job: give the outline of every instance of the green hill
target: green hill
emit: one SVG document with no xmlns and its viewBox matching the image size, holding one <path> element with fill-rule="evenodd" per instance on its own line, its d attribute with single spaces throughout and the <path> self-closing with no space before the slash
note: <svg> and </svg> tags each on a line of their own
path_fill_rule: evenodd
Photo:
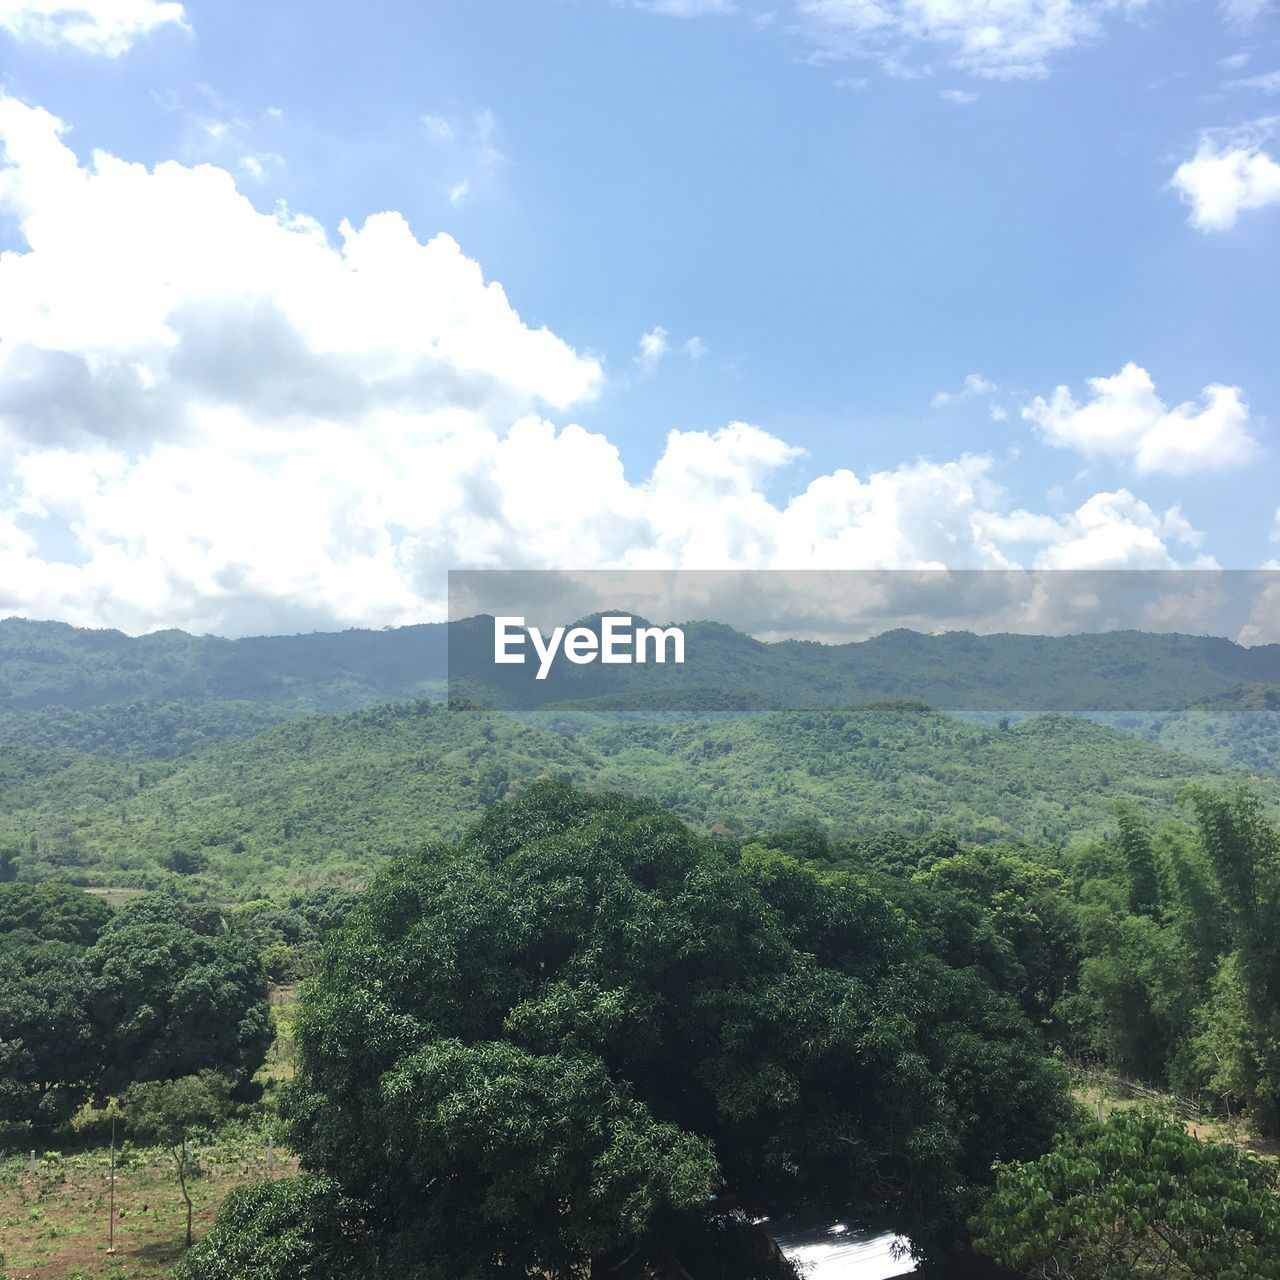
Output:
<svg viewBox="0 0 1280 1280">
<path fill-rule="evenodd" d="M 1174 813 L 1179 789 L 1190 781 L 1229 782 L 1229 771 L 1096 724 L 1048 714 L 1007 729 L 966 723 L 912 702 L 716 719 L 626 723 L 581 712 L 555 714 L 556 730 L 493 713 L 417 701 L 334 715 L 311 716 L 272 727 L 246 742 L 211 745 L 191 757 L 138 764 L 67 751 L 9 752 L 0 757 L 0 842 L 15 853 L 21 876 L 104 884 L 155 884 L 169 867 L 193 872 L 221 891 L 365 879 L 383 858 L 427 839 L 455 835 L 485 804 L 544 775 L 648 796 L 701 825 L 742 834 L 813 822 L 838 833 L 945 828 L 966 839 L 1058 843 L 1108 824 L 1113 797 L 1135 797 L 1150 814 Z M 1271 807 L 1280 812 L 1280 782 L 1262 778 L 1257 785 Z"/>
<path fill-rule="evenodd" d="M 167 631 L 139 637 L 13 618 L 0 621 L 0 714 L 58 706 L 83 711 L 109 704 L 246 702 L 274 708 L 280 717 L 307 712 L 351 710 L 392 701 L 444 696 L 451 659 L 456 689 L 493 706 L 524 706 L 606 699 L 609 706 L 649 710 L 658 698 L 669 707 L 699 712 L 727 705 L 763 710 L 803 706 L 836 706 L 910 697 L 944 709 L 998 712 L 1164 711 L 1220 696 L 1243 685 L 1280 685 L 1280 645 L 1245 648 L 1221 638 L 1127 631 L 1056 637 L 891 631 L 860 643 L 832 645 L 793 641 L 765 644 L 719 623 L 686 623 L 686 663 L 679 667 L 557 664 L 548 681 L 534 682 L 532 667 L 493 667 L 491 619 L 480 617 L 458 623 L 232 640 Z"/>
<path fill-rule="evenodd" d="M 303 711 L 344 710 L 391 700 L 443 694 L 446 671 L 446 627 L 437 624 L 385 630 L 258 637 L 233 640 L 169 630 L 133 638 L 115 630 L 82 629 L 59 623 L 9 618 L 0 621 L 0 711 L 26 711 L 56 705 L 81 710 L 102 705 L 136 701 L 202 703 L 218 700 L 250 701 Z"/>
</svg>

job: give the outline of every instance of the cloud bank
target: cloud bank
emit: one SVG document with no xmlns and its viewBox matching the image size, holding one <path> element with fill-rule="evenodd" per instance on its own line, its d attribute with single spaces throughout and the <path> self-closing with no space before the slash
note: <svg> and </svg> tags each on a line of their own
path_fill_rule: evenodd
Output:
<svg viewBox="0 0 1280 1280">
<path fill-rule="evenodd" d="M 223 168 L 167 162 L 150 169 L 100 152 L 83 163 L 67 145 L 67 127 L 43 109 L 0 98 L 0 215 L 14 222 L 24 247 L 0 255 L 0 610 L 143 632 L 167 625 L 228 634 L 401 623 L 445 616 L 445 570 L 455 567 L 1005 567 L 1016 564 L 1161 568 L 1201 563 L 1198 534 L 1176 507 L 1159 512 L 1126 489 L 1097 494 L 1071 512 L 1037 513 L 1012 508 L 990 457 L 915 462 L 861 476 L 846 468 L 805 478 L 803 451 L 758 426 L 736 421 L 715 430 L 671 431 L 648 474 L 628 477 L 618 447 L 603 435 L 555 417 L 589 407 L 605 381 L 601 360 L 522 320 L 505 294 L 447 235 L 420 242 L 400 214 L 385 212 L 340 227 L 336 239 L 301 212 L 258 212 Z"/>
</svg>

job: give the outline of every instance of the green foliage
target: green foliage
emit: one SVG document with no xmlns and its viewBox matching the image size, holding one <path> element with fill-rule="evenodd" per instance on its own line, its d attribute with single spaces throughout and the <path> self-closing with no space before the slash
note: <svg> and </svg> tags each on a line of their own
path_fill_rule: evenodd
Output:
<svg viewBox="0 0 1280 1280">
<path fill-rule="evenodd" d="M 173 1280 L 335 1280 L 358 1280 L 371 1274 L 372 1264 L 358 1217 L 360 1207 L 345 1198 L 337 1184 L 326 1177 L 305 1174 L 299 1177 L 252 1183 L 232 1191 L 223 1204 L 216 1225 L 180 1260 Z"/>
<path fill-rule="evenodd" d="M 312 883 L 364 881 L 385 859 L 431 838 L 453 838 L 488 804 L 545 776 L 652 797 L 689 821 L 738 835 L 820 828 L 827 839 L 888 870 L 892 844 L 946 828 L 958 842 L 1053 844 L 1113 826 L 1112 797 L 1128 796 L 1152 819 L 1175 815 L 1180 790 L 1188 781 L 1227 785 L 1229 775 L 1113 730 L 1055 715 L 1024 722 L 1003 733 L 911 705 L 883 705 L 708 721 L 618 722 L 579 717 L 559 733 L 493 713 L 418 702 L 290 721 L 242 743 L 225 744 L 175 761 L 135 765 L 63 752 L 28 753 L 0 767 L 0 835 L 23 847 L 22 877 L 163 888 L 180 878 L 187 890 L 212 894 L 282 892 Z M 1280 809 L 1280 782 L 1259 791 L 1270 807 Z"/>
<path fill-rule="evenodd" d="M 1142 817 L 1130 802 L 1116 805 L 1120 849 L 1127 869 L 1129 882 L 1129 912 L 1140 917 L 1157 915 L 1159 891 L 1156 866 L 1150 833 Z"/>
<path fill-rule="evenodd" d="M 1190 793 L 1204 848 L 1227 906 L 1234 960 L 1233 975 L 1243 999 L 1246 1023 L 1236 1034 L 1246 1048 L 1249 1061 L 1234 1068 L 1232 1073 L 1254 1081 L 1248 1099 L 1262 1124 L 1273 1132 L 1280 1124 L 1280 952 L 1275 944 L 1280 935 L 1280 832 L 1266 819 L 1255 796 L 1244 788 L 1225 795 L 1197 788 Z"/>
<path fill-rule="evenodd" d="M 58 623 L 9 618 L 0 623 L 0 707 L 17 712 L 52 706 L 75 709 L 135 701 L 204 703 L 215 700 L 257 702 L 304 710 L 342 710 L 396 698 L 414 698 L 442 685 L 444 675 L 445 627 L 419 626 L 386 631 L 245 638 L 236 641 L 169 630 L 131 638 L 117 631 L 81 629 Z"/>
<path fill-rule="evenodd" d="M 88 975 L 82 948 L 63 942 L 38 942 L 31 932 L 0 935 L 0 1121 L 32 1122 L 45 1127 L 66 1121 L 87 1096 L 97 1074 L 99 1058 L 98 1031 L 91 1018 L 88 1003 Z"/>
<path fill-rule="evenodd" d="M 83 946 L 90 946 L 114 913 L 104 900 L 67 885 L 10 883 L 0 885 L 0 935 L 24 929 L 40 940 L 65 942 Z"/>
<path fill-rule="evenodd" d="M 1004 978 L 998 985 L 1016 996 L 1026 1013 L 1039 1024 L 1049 1025 L 1056 1016 L 1058 1003 L 1073 984 L 1081 960 L 1078 928 L 1063 873 L 1026 857 L 1028 851 L 995 847 L 971 850 L 944 858 L 916 876 L 916 882 L 927 892 L 943 891 L 957 895 L 985 911 L 992 932 L 1006 943 L 1016 964 L 1016 978 Z"/>
<path fill-rule="evenodd" d="M 976 1248 L 1033 1280 L 1070 1276 L 1077 1280 L 1269 1280 L 1280 1275 L 1280 1205 L 1274 1168 L 1233 1148 L 1202 1142 L 1152 1113 L 1120 1111 L 1105 1126 L 1059 1142 L 1054 1151 L 1030 1163 L 1002 1165 L 995 1189 L 975 1222 Z"/>
<path fill-rule="evenodd" d="M 142 700 L 74 709 L 56 705 L 24 712 L 0 711 L 0 751 L 46 751 L 67 750 L 127 762 L 167 760 L 195 753 L 220 742 L 246 739 L 297 713 L 278 706 L 239 700 L 224 700 L 194 705 L 186 703 Z"/>
<path fill-rule="evenodd" d="M 207 1070 L 198 1076 L 146 1081 L 130 1085 L 121 1099 L 121 1109 L 128 1130 L 144 1141 L 154 1142 L 168 1149 L 174 1161 L 186 1208 L 186 1245 L 191 1246 L 193 1237 L 193 1205 L 188 1189 L 188 1179 L 194 1172 L 193 1160 L 188 1148 L 188 1138 L 197 1130 L 212 1131 L 227 1114 L 230 1082 Z"/>
<path fill-rule="evenodd" d="M 102 1082 L 107 1091 L 115 1091 L 131 1081 L 166 1080 L 210 1069 L 223 1073 L 243 1087 L 263 1062 L 272 1036 L 265 975 L 253 944 L 233 934 L 211 936 L 198 932 L 181 905 L 161 895 L 147 895 L 132 902 L 117 913 L 88 954 L 91 1007 L 96 1024 L 101 1028 Z"/>
<path fill-rule="evenodd" d="M 156 1144 L 171 1150 L 180 1147 L 197 1131 L 212 1132 L 228 1116 L 230 1083 L 212 1072 L 173 1079 L 144 1081 L 132 1084 L 125 1090 L 120 1100 L 120 1109 L 128 1132 L 142 1142 Z"/>
<path fill-rule="evenodd" d="M 698 835 L 653 805 L 545 784 L 492 809 L 460 844 L 401 858 L 377 879 L 331 945 L 298 1019 L 299 1069 L 289 1105 L 294 1144 L 308 1167 L 328 1172 L 368 1205 L 387 1267 L 400 1276 L 569 1275 L 590 1256 L 604 1264 L 662 1253 L 664 1240 L 722 1229 L 726 1205 L 751 1215 L 804 1204 L 909 1230 L 922 1248 L 950 1246 L 994 1156 L 1038 1152 L 1066 1113 L 1062 1086 L 1015 1007 L 976 976 L 940 962 L 890 901 L 855 876 L 817 873 L 766 849 L 738 858 L 730 847 Z"/>
</svg>

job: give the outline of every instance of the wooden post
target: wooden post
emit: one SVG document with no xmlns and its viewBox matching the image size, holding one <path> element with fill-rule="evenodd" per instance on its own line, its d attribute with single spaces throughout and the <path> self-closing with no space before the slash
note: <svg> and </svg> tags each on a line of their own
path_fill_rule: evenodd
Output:
<svg viewBox="0 0 1280 1280">
<path fill-rule="evenodd" d="M 115 1219 L 114 1206 L 115 1174 L 115 1119 L 113 1115 L 110 1154 L 109 1197 L 109 1246 L 107 1251 L 108 1255 L 115 1255 L 114 1240 L 114 1223 Z"/>
</svg>

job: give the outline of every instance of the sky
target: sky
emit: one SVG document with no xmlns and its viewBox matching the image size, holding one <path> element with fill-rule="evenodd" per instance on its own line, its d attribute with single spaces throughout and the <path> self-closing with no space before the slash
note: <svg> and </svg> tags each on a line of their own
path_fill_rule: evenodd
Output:
<svg viewBox="0 0 1280 1280">
<path fill-rule="evenodd" d="M 442 619 L 449 568 L 1258 568 L 1280 558 L 1280 288 L 1280 16 L 1263 0 L 773 0 L 483 0 L 434 4 L 137 0 L 0 0 L 0 612 L 142 633 L 168 627 L 236 636 Z"/>
</svg>

